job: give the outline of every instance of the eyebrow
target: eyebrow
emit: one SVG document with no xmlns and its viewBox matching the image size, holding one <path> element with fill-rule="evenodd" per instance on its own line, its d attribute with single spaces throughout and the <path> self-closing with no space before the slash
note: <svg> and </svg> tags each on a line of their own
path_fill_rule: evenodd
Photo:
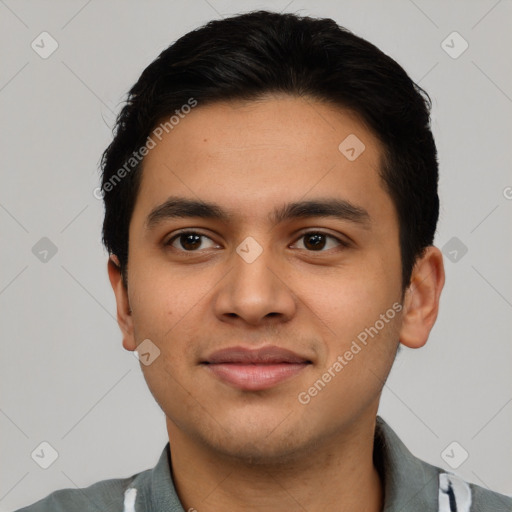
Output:
<svg viewBox="0 0 512 512">
<path fill-rule="evenodd" d="M 371 225 L 371 218 L 368 212 L 364 208 L 355 205 L 344 199 L 332 198 L 292 202 L 276 208 L 268 217 L 269 221 L 275 225 L 290 220 L 303 218 L 322 217 L 330 217 L 357 224 L 365 229 L 369 229 Z M 221 221 L 227 223 L 233 220 L 234 216 L 215 203 L 172 196 L 163 203 L 152 210 L 146 218 L 146 229 L 151 230 L 164 221 L 173 218 L 187 218 L 191 217 Z"/>
</svg>

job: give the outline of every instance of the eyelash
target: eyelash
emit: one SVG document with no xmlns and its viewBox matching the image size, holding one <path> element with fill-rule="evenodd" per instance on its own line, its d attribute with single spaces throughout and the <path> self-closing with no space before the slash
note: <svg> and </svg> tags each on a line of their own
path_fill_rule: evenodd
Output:
<svg viewBox="0 0 512 512">
<path fill-rule="evenodd" d="M 188 251 L 184 249 L 178 249 L 172 246 L 175 240 L 179 239 L 182 235 L 199 235 L 200 237 L 209 239 L 213 241 L 210 237 L 197 231 L 189 230 L 184 230 L 174 235 L 164 243 L 164 246 L 172 249 L 182 253 L 187 253 L 191 254 L 196 253 L 201 250 L 199 249 Z M 319 230 L 310 230 L 312 231 L 303 232 L 296 240 L 294 244 L 301 239 L 309 235 L 320 235 L 324 236 L 329 239 L 335 240 L 342 248 L 347 248 L 351 245 L 348 242 L 329 233 Z M 300 250 L 305 250 L 310 253 L 315 253 L 328 252 L 322 249 L 317 251 L 305 249 Z"/>
</svg>

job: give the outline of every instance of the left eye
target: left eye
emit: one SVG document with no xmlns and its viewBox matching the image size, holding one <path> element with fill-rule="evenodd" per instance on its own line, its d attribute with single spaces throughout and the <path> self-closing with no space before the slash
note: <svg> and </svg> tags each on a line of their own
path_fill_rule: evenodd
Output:
<svg viewBox="0 0 512 512">
<path fill-rule="evenodd" d="M 328 249 L 339 246 L 348 246 L 343 241 L 331 235 L 325 233 L 319 232 L 309 232 L 302 235 L 298 240 L 303 240 L 302 245 L 304 246 L 303 248 L 311 251 L 315 251 L 319 252 Z M 330 239 L 331 244 L 327 243 Z M 334 246 L 332 245 L 334 242 Z"/>
<path fill-rule="evenodd" d="M 213 240 L 205 235 L 192 231 L 184 231 L 170 238 L 164 245 L 169 246 L 179 250 L 179 248 L 174 245 L 177 240 L 181 246 L 181 247 L 186 250 L 181 252 L 194 252 L 201 248 L 202 243 L 201 239 L 203 238 L 213 243 Z M 306 250 L 321 252 L 326 248 L 328 239 L 333 240 L 338 246 L 347 247 L 348 244 L 336 237 L 320 231 L 310 231 L 310 232 L 302 234 L 298 240 L 304 239 L 303 245 Z"/>
</svg>

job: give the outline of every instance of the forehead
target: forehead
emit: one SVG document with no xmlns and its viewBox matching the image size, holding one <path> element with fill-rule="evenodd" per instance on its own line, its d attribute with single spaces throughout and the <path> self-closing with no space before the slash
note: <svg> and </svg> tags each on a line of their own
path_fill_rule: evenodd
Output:
<svg viewBox="0 0 512 512">
<path fill-rule="evenodd" d="M 226 102 L 197 106 L 157 142 L 144 160 L 141 183 L 134 213 L 146 213 L 171 195 L 216 202 L 244 217 L 267 216 L 276 204 L 319 196 L 338 197 L 369 206 L 368 210 L 381 215 L 392 206 L 389 197 L 384 190 L 378 173 L 382 150 L 379 142 L 355 114 L 336 106 L 301 97 L 275 96 L 253 101 Z"/>
</svg>

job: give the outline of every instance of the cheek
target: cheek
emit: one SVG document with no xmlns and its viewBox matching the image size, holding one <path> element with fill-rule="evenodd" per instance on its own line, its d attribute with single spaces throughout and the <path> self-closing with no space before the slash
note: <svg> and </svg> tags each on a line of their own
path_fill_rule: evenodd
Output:
<svg viewBox="0 0 512 512">
<path fill-rule="evenodd" d="M 343 334 L 353 334 L 357 329 L 361 330 L 379 319 L 379 315 L 386 312 L 400 295 L 398 286 L 392 272 L 386 273 L 383 266 L 376 261 L 366 265 L 356 266 L 339 270 L 332 274 L 305 280 L 303 276 L 298 276 L 295 289 L 300 298 L 316 315 L 320 319 L 338 335 L 343 338 Z"/>
<path fill-rule="evenodd" d="M 174 323 L 178 322 L 179 313 L 172 300 L 173 293 L 167 293 L 166 289 L 155 286 L 148 286 L 147 292 L 141 293 L 138 292 L 138 288 L 134 287 L 134 298 L 130 301 L 133 311 L 133 319 L 134 327 L 138 342 L 142 339 L 148 338 L 155 341 L 163 338 Z"/>
<path fill-rule="evenodd" d="M 194 306 L 197 302 L 199 293 L 196 284 L 190 280 L 185 280 L 177 274 L 172 275 L 167 267 L 160 265 L 151 265 L 151 268 L 130 275 L 129 288 L 130 303 L 134 313 L 134 325 L 139 330 L 141 335 L 149 337 L 151 335 L 161 338 L 167 334 Z"/>
<path fill-rule="evenodd" d="M 326 351 L 319 370 L 328 379 L 324 372 L 329 370 L 336 375 L 331 393 L 325 393 L 324 400 L 337 400 L 338 393 L 363 399 L 363 395 L 373 398 L 379 389 L 393 362 L 397 344 L 400 321 L 400 293 L 395 274 L 399 274 L 399 266 L 391 272 L 384 272 L 385 264 L 376 260 L 357 269 L 353 268 L 342 274 L 337 274 L 337 278 L 325 279 L 317 286 L 310 286 L 308 291 L 302 290 L 306 304 L 316 315 L 315 323 L 322 331 Z M 337 360 L 339 365 L 332 368 Z"/>
<path fill-rule="evenodd" d="M 198 322 L 191 322 L 195 308 L 200 307 L 197 295 L 193 293 L 194 287 L 182 287 L 180 281 L 166 276 L 164 270 L 155 268 L 152 272 L 144 272 L 144 277 L 140 274 L 131 280 L 130 302 L 132 306 L 134 330 L 137 344 L 148 338 L 155 346 L 158 354 L 149 365 L 141 364 L 141 369 L 149 389 L 156 401 L 162 409 L 173 416 L 172 411 L 176 413 L 191 406 L 192 401 L 189 391 L 193 390 L 187 370 L 194 358 L 192 339 L 195 339 Z"/>
<path fill-rule="evenodd" d="M 196 358 L 197 344 L 191 340 L 201 339 L 201 332 L 204 316 L 205 299 L 208 295 L 208 284 L 210 280 L 204 275 L 191 276 L 169 275 L 168 269 L 156 265 L 131 280 L 130 302 L 133 310 L 133 322 L 137 344 L 148 338 L 157 346 L 166 362 L 170 365 L 169 372 L 174 375 L 180 374 L 184 368 Z M 149 366 L 143 368 L 147 379 L 155 372 L 164 370 Z M 166 377 L 164 373 L 161 377 Z"/>
</svg>

